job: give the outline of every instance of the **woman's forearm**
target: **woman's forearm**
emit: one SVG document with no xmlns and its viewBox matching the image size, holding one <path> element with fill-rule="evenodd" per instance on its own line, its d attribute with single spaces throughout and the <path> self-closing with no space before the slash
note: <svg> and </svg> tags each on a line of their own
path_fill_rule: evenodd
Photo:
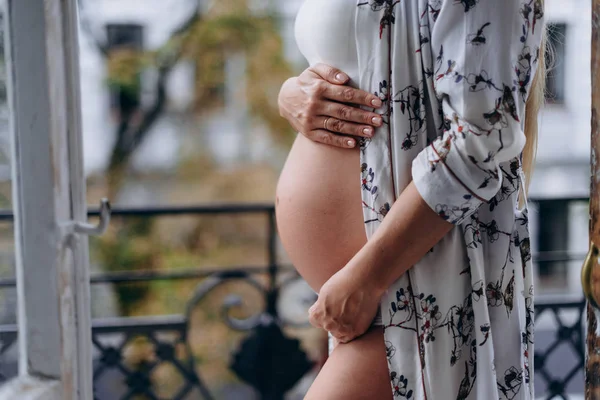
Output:
<svg viewBox="0 0 600 400">
<path fill-rule="evenodd" d="M 351 269 L 358 279 L 370 281 L 382 293 L 417 262 L 455 226 L 444 220 L 433 211 L 422 198 L 412 182 L 395 202 L 379 227 L 366 244 L 345 267 Z"/>
</svg>

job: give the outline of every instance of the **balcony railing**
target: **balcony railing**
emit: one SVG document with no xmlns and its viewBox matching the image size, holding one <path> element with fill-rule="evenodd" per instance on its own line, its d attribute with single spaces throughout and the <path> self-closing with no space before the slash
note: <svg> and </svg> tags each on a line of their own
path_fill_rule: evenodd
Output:
<svg viewBox="0 0 600 400">
<path fill-rule="evenodd" d="M 312 329 L 307 322 L 286 319 L 278 310 L 282 289 L 300 279 L 291 266 L 278 264 L 277 239 L 274 207 L 270 205 L 233 205 L 219 206 L 138 209 L 132 208 L 113 209 L 113 217 L 118 218 L 144 217 L 148 218 L 209 215 L 239 215 L 254 214 L 266 217 L 264 247 L 267 263 L 261 267 L 241 266 L 209 269 L 201 268 L 172 271 L 126 271 L 92 275 L 91 285 L 194 280 L 199 281 L 185 307 L 179 315 L 155 317 L 131 317 L 93 320 L 94 369 L 95 395 L 98 400 L 129 399 L 187 399 L 240 398 L 282 399 L 298 381 L 317 366 L 318 362 L 310 359 L 297 340 L 289 336 L 286 329 Z M 584 338 L 585 303 L 580 298 L 570 299 L 541 297 L 536 300 L 536 330 L 535 375 L 536 397 L 548 399 L 558 398 L 569 399 L 569 394 L 583 392 Z M 193 311 L 208 295 L 226 284 L 235 281 L 248 285 L 263 299 L 264 307 L 253 315 L 242 318 L 235 317 L 231 311 L 244 302 L 237 294 L 231 293 L 219 304 L 218 317 L 232 331 L 246 333 L 231 356 L 229 368 L 246 386 L 247 390 L 236 394 L 214 393 L 207 384 L 193 347 L 203 328 L 193 323 Z M 5 380 L 16 374 L 16 360 L 7 360 L 5 356 L 14 351 L 18 335 L 16 325 L 2 325 L 0 329 L 0 380 Z M 578 260 L 583 256 L 559 252 L 547 252 L 533 257 L 538 264 Z M 152 355 L 134 364 L 125 355 L 131 343 L 142 341 Z M 171 380 L 174 386 L 167 389 L 156 385 L 154 381 L 157 369 L 166 365 L 179 377 Z M 0 279 L 0 289 L 13 288 L 16 283 L 14 279 Z M 11 223 L 11 212 L 0 212 L 0 222 Z M 302 307 L 308 307 L 314 298 L 304 298 Z M 91 211 L 89 216 L 97 216 L 97 211 Z"/>
</svg>

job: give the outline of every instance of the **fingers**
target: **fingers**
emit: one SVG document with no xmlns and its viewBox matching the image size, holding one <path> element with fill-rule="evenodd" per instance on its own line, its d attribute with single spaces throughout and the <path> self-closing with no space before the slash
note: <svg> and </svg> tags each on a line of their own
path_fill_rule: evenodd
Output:
<svg viewBox="0 0 600 400">
<path fill-rule="evenodd" d="M 342 134 L 349 135 L 364 137 L 372 137 L 374 133 L 374 127 L 367 125 L 361 125 L 331 117 L 324 117 L 319 117 L 317 122 L 324 130 Z"/>
<path fill-rule="evenodd" d="M 357 144 L 355 138 L 346 137 L 332 133 L 332 132 L 320 129 L 318 130 L 314 130 L 304 135 L 310 139 L 310 140 L 324 144 L 342 148 L 354 148 Z"/>
<path fill-rule="evenodd" d="M 382 106 L 382 100 L 378 97 L 368 92 L 348 86 L 332 85 L 330 84 L 322 88 L 322 97 L 341 103 L 347 103 L 368 106 L 366 107 L 378 108 Z"/>
<path fill-rule="evenodd" d="M 349 103 L 371 107 L 378 108 L 382 106 L 382 100 L 377 96 L 365 91 L 343 85 L 349 81 L 348 75 L 336 68 L 320 63 L 306 69 L 315 74 L 325 81 L 330 85 L 322 85 L 318 88 L 324 97 L 338 102 Z"/>
<path fill-rule="evenodd" d="M 345 344 L 348 343 L 357 337 L 359 336 L 352 337 L 354 336 L 344 335 L 339 335 L 339 337 L 338 337 L 332 333 L 333 337 L 341 344 Z"/>
<path fill-rule="evenodd" d="M 317 64 L 307 69 L 316 74 L 323 79 L 333 84 L 345 84 L 349 79 L 348 75 L 338 69 L 322 63 Z"/>
<path fill-rule="evenodd" d="M 344 121 L 336 118 L 323 116 L 315 119 L 314 124 L 318 127 L 322 127 L 322 129 L 317 128 L 303 134 L 313 141 L 342 148 L 354 148 L 357 144 L 354 138 L 341 135 L 348 135 L 371 138 L 374 134 L 374 127 L 367 125 L 362 125 Z M 378 116 L 379 122 L 381 124 L 381 117 Z"/>
<path fill-rule="evenodd" d="M 312 326 L 323 329 L 331 333 L 334 338 L 340 343 L 347 343 L 361 335 L 356 332 L 352 324 L 346 324 L 326 317 L 325 314 L 314 304 L 309 311 L 309 321 Z"/>
<path fill-rule="evenodd" d="M 330 327 L 330 329 L 325 329 L 340 343 L 347 343 L 355 339 L 363 334 L 365 332 L 360 332 L 356 330 L 353 326 L 349 325 L 339 325 Z"/>
<path fill-rule="evenodd" d="M 321 105 L 322 111 L 321 115 L 334 117 L 340 120 L 378 127 L 383 123 L 381 115 L 373 112 L 369 112 L 353 106 L 349 105 L 332 102 L 327 102 Z"/>
<path fill-rule="evenodd" d="M 318 305 L 316 302 L 308 311 L 309 320 L 310 324 L 316 328 L 318 328 L 325 329 L 323 325 L 323 315 L 320 311 L 319 313 Z"/>
</svg>

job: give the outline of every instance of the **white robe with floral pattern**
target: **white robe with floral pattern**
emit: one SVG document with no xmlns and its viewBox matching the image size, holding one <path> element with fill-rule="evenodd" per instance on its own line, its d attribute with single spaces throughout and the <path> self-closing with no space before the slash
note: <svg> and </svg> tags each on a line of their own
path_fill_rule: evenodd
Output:
<svg viewBox="0 0 600 400">
<path fill-rule="evenodd" d="M 385 105 L 376 111 L 383 115 L 385 125 L 370 139 L 361 142 L 362 190 L 365 224 L 368 238 L 375 231 L 397 197 L 412 180 L 428 205 L 455 227 L 386 292 L 381 305 L 391 382 L 395 399 L 533 399 L 533 293 L 527 210 L 517 207 L 522 185 L 521 154 L 525 141 L 524 129 L 525 105 L 536 69 L 543 28 L 543 7 L 541 0 L 358 0 L 356 19 L 360 88 L 377 94 Z"/>
</svg>

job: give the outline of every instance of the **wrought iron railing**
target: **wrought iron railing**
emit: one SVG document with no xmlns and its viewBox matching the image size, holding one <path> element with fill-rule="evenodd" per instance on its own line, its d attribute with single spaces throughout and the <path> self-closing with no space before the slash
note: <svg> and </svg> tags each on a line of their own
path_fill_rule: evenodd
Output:
<svg viewBox="0 0 600 400">
<path fill-rule="evenodd" d="M 565 300 L 561 302 L 551 299 L 541 299 L 536 300 L 536 322 L 537 326 L 536 341 L 536 348 L 534 352 L 534 357 L 536 392 L 540 399 L 569 399 L 568 394 L 583 393 L 584 344 L 585 338 L 584 330 L 585 312 L 585 303 L 582 299 Z M 540 322 L 546 318 L 549 329 L 543 330 L 539 327 Z"/>
<path fill-rule="evenodd" d="M 113 217 L 148 217 L 249 214 L 266 215 L 266 241 L 267 265 L 260 267 L 229 267 L 225 269 L 193 269 L 164 272 L 151 271 L 102 273 L 91 278 L 92 285 L 193 279 L 200 280 L 182 314 L 173 316 L 97 319 L 93 321 L 94 377 L 97 399 L 183 399 L 244 398 L 279 399 L 317 364 L 311 361 L 296 339 L 290 338 L 285 332 L 285 327 L 310 327 L 306 322 L 286 320 L 278 311 L 277 303 L 282 289 L 299 278 L 292 268 L 278 263 L 274 206 L 270 205 L 233 205 L 197 207 L 138 209 L 113 209 Z M 584 338 L 583 331 L 584 302 L 579 299 L 538 298 L 536 306 L 536 326 L 538 344 L 535 351 L 535 376 L 537 397 L 547 399 L 558 398 L 569 399 L 569 393 L 581 393 L 583 389 Z M 192 314 L 196 306 L 210 293 L 220 286 L 233 281 L 242 281 L 252 287 L 264 299 L 264 310 L 242 320 L 232 316 L 231 310 L 241 304 L 241 299 L 231 294 L 221 304 L 220 317 L 230 330 L 248 333 L 232 356 L 229 364 L 230 370 L 249 386 L 246 392 L 229 397 L 211 391 L 197 365 L 190 338 L 193 329 Z M 167 364 L 178 374 L 177 385 L 166 398 L 164 390 L 153 382 L 153 376 L 158 367 Z M 131 342 L 142 340 L 151 348 L 152 357 L 134 365 L 125 361 L 124 351 Z M 0 326 L 0 355 L 13 348 L 17 338 L 17 327 L 13 325 Z M 535 259 L 539 264 L 577 260 L 582 256 L 559 252 L 537 254 Z M 6 368 L 0 359 L 0 379 L 7 379 L 17 371 Z M 15 279 L 0 279 L 0 288 L 15 287 Z M 10 222 L 13 214 L 0 211 L 0 221 Z M 91 217 L 98 214 L 94 211 L 90 211 Z"/>
</svg>

